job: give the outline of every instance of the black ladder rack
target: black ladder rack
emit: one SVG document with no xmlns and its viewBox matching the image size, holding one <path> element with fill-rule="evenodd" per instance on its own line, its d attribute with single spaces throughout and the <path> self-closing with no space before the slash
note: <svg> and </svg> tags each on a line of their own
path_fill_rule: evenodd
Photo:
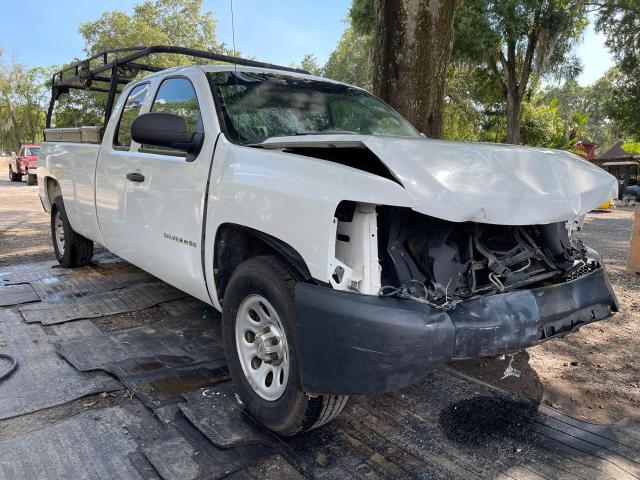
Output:
<svg viewBox="0 0 640 480">
<path fill-rule="evenodd" d="M 153 54 L 173 54 L 206 59 L 222 63 L 279 70 L 289 72 L 308 74 L 305 70 L 246 59 L 195 49 L 183 47 L 160 45 L 146 47 L 142 46 L 107 50 L 86 59 L 73 64 L 55 73 L 52 78 L 52 94 L 46 118 L 46 128 L 50 128 L 51 120 L 55 103 L 61 94 L 68 93 L 70 89 L 78 89 L 108 93 L 104 114 L 104 129 L 110 117 L 119 85 L 127 85 L 140 71 L 155 72 L 165 69 L 156 65 L 135 61 Z"/>
</svg>

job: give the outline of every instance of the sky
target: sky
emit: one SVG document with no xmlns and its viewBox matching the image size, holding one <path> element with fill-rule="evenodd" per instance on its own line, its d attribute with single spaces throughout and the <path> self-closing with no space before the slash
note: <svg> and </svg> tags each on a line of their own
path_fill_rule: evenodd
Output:
<svg viewBox="0 0 640 480">
<path fill-rule="evenodd" d="M 320 64 L 324 63 L 339 41 L 351 0 L 233 0 L 236 48 L 243 54 L 253 56 L 258 60 L 286 65 L 299 62 L 307 52 L 315 54 Z M 131 12 L 136 0 L 0 0 L 0 43 L 9 59 L 30 66 L 62 64 L 75 57 L 83 58 L 83 41 L 77 29 L 81 23 L 97 19 L 103 11 L 117 9 Z M 582 85 L 590 84 L 602 75 L 613 63 L 611 56 L 604 46 L 602 37 L 589 25 L 584 35 L 584 42 L 575 50 L 584 63 L 584 69 L 577 81 Z M 232 37 L 230 0 L 205 0 L 205 9 L 213 11 L 218 22 L 217 29 L 218 40 L 232 46 Z"/>
</svg>

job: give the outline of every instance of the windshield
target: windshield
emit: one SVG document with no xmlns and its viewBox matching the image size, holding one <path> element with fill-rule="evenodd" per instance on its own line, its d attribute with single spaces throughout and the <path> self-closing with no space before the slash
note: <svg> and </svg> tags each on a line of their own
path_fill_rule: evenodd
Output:
<svg viewBox="0 0 640 480">
<path fill-rule="evenodd" d="M 416 137 L 420 134 L 405 120 L 379 99 L 361 90 L 344 85 L 284 75 L 266 73 L 232 72 L 209 72 L 208 74 L 214 95 L 222 112 L 223 120 L 231 141 L 241 144 L 259 143 L 270 137 L 339 133 L 369 135 Z"/>
<path fill-rule="evenodd" d="M 39 154 L 40 150 L 40 148 L 38 147 L 30 147 L 26 149 L 25 150 L 25 156 L 36 156 Z"/>
</svg>

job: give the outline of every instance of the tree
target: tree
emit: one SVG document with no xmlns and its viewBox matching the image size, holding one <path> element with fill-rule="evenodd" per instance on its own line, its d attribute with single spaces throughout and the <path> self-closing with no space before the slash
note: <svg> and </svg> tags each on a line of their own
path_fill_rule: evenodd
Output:
<svg viewBox="0 0 640 480">
<path fill-rule="evenodd" d="M 482 111 L 477 107 L 480 93 L 478 88 L 480 84 L 475 81 L 473 68 L 471 66 L 457 63 L 451 63 L 448 69 L 445 92 L 445 100 L 443 122 L 443 138 L 449 140 L 477 141 L 481 139 L 483 118 Z"/>
<path fill-rule="evenodd" d="M 563 120 L 558 107 L 558 100 L 554 98 L 547 104 L 535 106 L 528 102 L 523 102 L 522 109 L 521 129 L 522 143 L 526 145 L 543 147 L 560 148 L 565 148 L 570 146 L 570 140 L 567 134 L 567 125 Z"/>
<path fill-rule="evenodd" d="M 605 43 L 614 54 L 619 62 L 623 72 L 630 73 L 638 67 L 640 62 L 640 0 L 594 0 L 594 6 L 597 12 L 596 30 L 606 34 Z"/>
<path fill-rule="evenodd" d="M 371 39 L 369 35 L 356 32 L 348 23 L 335 50 L 331 54 L 323 69 L 323 75 L 328 78 L 340 81 L 360 87 L 370 91 L 372 90 L 371 74 L 371 68 L 369 58 Z"/>
<path fill-rule="evenodd" d="M 615 97 L 607 106 L 610 116 L 614 119 L 629 133 L 640 139 L 640 83 L 640 0 L 595 0 L 595 6 L 598 17 L 596 28 L 600 31 L 606 33 L 606 44 L 613 53 L 618 62 L 617 68 L 610 73 L 612 86 L 615 90 Z"/>
<path fill-rule="evenodd" d="M 486 69 L 492 81 L 500 87 L 505 104 L 507 129 L 506 143 L 518 143 L 520 139 L 520 122 L 522 103 L 531 87 L 545 76 L 566 77 L 575 75 L 580 68 L 579 62 L 571 54 L 572 46 L 578 41 L 586 23 L 586 9 L 581 0 L 466 0 L 456 16 L 454 58 L 472 61 L 480 68 Z"/>
<path fill-rule="evenodd" d="M 630 154 L 631 155 L 640 154 L 640 141 L 628 141 L 630 142 L 625 142 L 622 146 L 622 148 L 625 152 Z"/>
<path fill-rule="evenodd" d="M 352 23 L 357 33 L 371 36 L 372 82 L 373 92 L 397 110 L 427 136 L 437 138 L 442 137 L 444 99 L 447 71 L 453 40 L 453 26 L 456 0 L 354 0 L 350 12 Z"/>
<path fill-rule="evenodd" d="M 106 50 L 127 47 L 154 45 L 173 45 L 211 51 L 221 51 L 226 47 L 215 40 L 216 22 L 212 11 L 202 11 L 203 0 L 147 0 L 141 3 L 134 5 L 132 15 L 117 10 L 103 13 L 97 21 L 83 23 L 79 30 L 85 42 L 85 52 L 90 55 Z M 188 63 L 190 59 L 163 56 L 161 60 L 169 66 Z"/>
<path fill-rule="evenodd" d="M 547 104 L 557 97 L 559 113 L 566 124 L 576 124 L 575 119 L 581 116 L 585 117 L 582 132 L 598 144 L 600 151 L 606 151 L 618 140 L 629 136 L 629 132 L 618 117 L 622 114 L 619 108 L 620 95 L 624 92 L 624 85 L 620 85 L 620 72 L 616 67 L 606 73 L 591 85 L 582 87 L 573 79 L 568 79 L 560 86 L 549 86 L 544 89 L 536 100 L 536 105 Z"/>
<path fill-rule="evenodd" d="M 94 55 L 105 50 L 130 47 L 154 45 L 173 45 L 228 54 L 233 54 L 224 44 L 216 42 L 216 22 L 212 11 L 203 11 L 203 0 L 146 0 L 134 6 L 131 14 L 116 10 L 104 12 L 97 20 L 81 24 L 79 30 L 85 42 L 84 49 L 87 55 Z M 67 95 L 62 95 L 56 107 L 55 116 L 55 125 L 69 127 L 100 124 L 107 98 L 104 93 L 73 90 Z M 151 59 L 154 65 L 167 68 L 180 65 L 206 63 L 210 60 L 163 54 L 157 54 Z"/>
<path fill-rule="evenodd" d="M 640 93 L 640 65 L 627 74 L 620 69 L 613 69 L 610 73 L 610 81 L 612 98 L 605 104 L 605 108 L 609 116 L 620 126 L 621 136 L 628 136 L 636 138 L 640 138 Z"/>
<path fill-rule="evenodd" d="M 47 69 L 40 67 L 30 69 L 18 63 L 4 63 L 0 48 L 0 144 L 3 149 L 5 145 L 10 145 L 11 149 L 17 152 L 23 143 L 35 143 L 40 139 L 42 129 L 44 125 L 44 109 L 48 98 L 48 94 L 45 84 L 48 73 Z"/>
<path fill-rule="evenodd" d="M 318 65 L 317 58 L 314 54 L 307 53 L 303 58 L 300 65 L 300 68 L 307 71 L 311 74 L 317 76 L 322 76 L 323 72 L 323 68 Z"/>
</svg>

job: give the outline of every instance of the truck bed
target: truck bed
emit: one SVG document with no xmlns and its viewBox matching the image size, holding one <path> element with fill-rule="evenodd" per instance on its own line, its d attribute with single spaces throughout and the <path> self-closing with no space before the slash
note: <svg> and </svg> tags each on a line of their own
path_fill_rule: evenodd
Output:
<svg viewBox="0 0 640 480">
<path fill-rule="evenodd" d="M 41 144 L 41 148 L 38 164 L 38 176 L 43 179 L 50 177 L 54 178 L 58 181 L 64 200 L 64 204 L 70 224 L 75 231 L 86 237 L 99 243 L 103 243 L 97 221 L 95 203 L 95 171 L 100 147 L 100 143 L 83 143 L 71 140 L 63 140 L 51 141 L 47 140 Z M 39 183 L 40 194 L 45 208 L 49 212 L 54 199 L 52 192 L 48 191 L 48 182 L 43 181 Z M 76 129 L 49 129 L 49 136 L 60 134 L 64 137 L 72 137 L 87 127 L 81 127 Z"/>
</svg>

